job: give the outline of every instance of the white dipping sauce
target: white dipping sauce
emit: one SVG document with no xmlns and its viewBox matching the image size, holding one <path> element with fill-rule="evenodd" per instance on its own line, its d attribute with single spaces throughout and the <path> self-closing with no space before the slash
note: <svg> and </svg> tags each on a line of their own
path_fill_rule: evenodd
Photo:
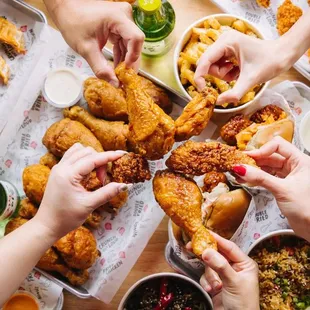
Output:
<svg viewBox="0 0 310 310">
<path fill-rule="evenodd" d="M 71 104 L 75 104 L 79 99 L 81 93 L 82 87 L 82 83 L 78 76 L 70 69 L 62 68 L 63 69 L 58 69 L 50 72 L 47 77 L 45 81 L 44 89 L 45 91 L 45 95 L 49 98 L 45 98 L 48 99 L 58 106 L 61 107 L 66 107 Z"/>
</svg>

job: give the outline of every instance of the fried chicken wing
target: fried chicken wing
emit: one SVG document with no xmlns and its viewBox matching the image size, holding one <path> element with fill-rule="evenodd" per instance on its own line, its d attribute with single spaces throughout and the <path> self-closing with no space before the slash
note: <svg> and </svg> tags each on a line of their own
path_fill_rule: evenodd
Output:
<svg viewBox="0 0 310 310">
<path fill-rule="evenodd" d="M 121 63 L 116 69 L 117 76 L 124 86 L 128 108 L 129 122 L 129 141 L 130 147 L 135 153 L 139 153 L 147 159 L 152 160 L 156 160 L 162 158 L 172 147 L 174 143 L 175 127 L 174 121 L 156 104 L 148 93 L 140 77 L 135 73 L 133 69 L 126 69 L 124 63 Z"/>
<path fill-rule="evenodd" d="M 89 146 L 93 148 L 98 152 L 102 152 L 103 148 L 98 140 L 89 129 L 88 129 L 82 124 L 76 121 L 65 118 L 55 123 L 49 127 L 44 136 L 42 140 L 43 143 L 49 151 L 57 157 L 62 157 L 67 150 L 76 143 L 80 143 L 84 146 Z"/>
<path fill-rule="evenodd" d="M 96 171 L 92 171 L 92 172 L 85 176 L 83 180 L 81 181 L 81 185 L 88 191 L 94 191 L 102 187 L 102 183 L 101 182 L 97 176 L 97 175 Z"/>
<path fill-rule="evenodd" d="M 65 262 L 70 268 L 79 269 L 87 269 L 91 267 L 99 256 L 99 252 L 97 249 L 97 245 L 96 240 L 91 231 L 86 228 L 82 226 L 67 234 L 53 245 L 57 250 Z"/>
<path fill-rule="evenodd" d="M 229 145 L 233 146 L 237 145 L 236 135 L 243 130 L 252 124 L 252 120 L 251 122 L 246 116 L 239 114 L 230 118 L 228 122 L 221 128 L 220 133 L 222 139 Z"/>
<path fill-rule="evenodd" d="M 270 5 L 270 0 L 256 0 L 258 5 L 263 6 L 261 7 L 268 8 Z"/>
<path fill-rule="evenodd" d="M 124 124 L 124 122 L 112 122 L 98 119 L 93 116 L 81 107 L 77 106 L 72 107 L 64 110 L 64 116 L 71 119 L 79 122 L 89 129 L 93 134 L 97 138 L 101 144 L 104 150 L 127 150 L 128 125 Z"/>
<path fill-rule="evenodd" d="M 128 200 L 128 191 L 127 191 L 119 193 L 117 196 L 114 197 L 103 206 L 103 210 L 104 210 L 110 213 L 115 213 L 117 214 L 120 209 L 125 205 Z"/>
<path fill-rule="evenodd" d="M 42 165 L 46 166 L 51 169 L 57 164 L 58 164 L 59 160 L 56 156 L 49 152 L 47 153 L 41 157 L 39 163 Z"/>
<path fill-rule="evenodd" d="M 122 89 L 113 87 L 111 84 L 103 80 L 98 79 L 92 77 L 87 79 L 84 83 L 84 96 L 88 104 L 90 110 L 93 115 L 97 117 L 103 118 L 108 120 L 123 121 L 128 121 L 127 104 L 124 93 Z"/>
<path fill-rule="evenodd" d="M 21 200 L 18 215 L 21 217 L 26 219 L 30 219 L 34 217 L 36 214 L 38 210 L 38 208 L 27 198 L 25 198 Z"/>
<path fill-rule="evenodd" d="M 277 25 L 278 33 L 281 35 L 285 34 L 298 20 L 302 15 L 303 13 L 302 9 L 297 6 L 293 4 L 291 0 L 286 0 L 278 7 L 277 14 Z"/>
<path fill-rule="evenodd" d="M 3 57 L 0 56 L 0 79 L 3 81 L 4 85 L 7 85 L 10 77 L 10 69 L 9 67 L 3 58 Z"/>
<path fill-rule="evenodd" d="M 212 192 L 213 189 L 220 183 L 222 183 L 227 184 L 228 182 L 227 178 L 224 173 L 219 172 L 215 171 L 207 172 L 204 178 L 204 182 L 203 191 L 206 192 Z"/>
<path fill-rule="evenodd" d="M 171 156 L 167 159 L 166 163 L 167 167 L 173 171 L 180 173 L 194 175 L 202 175 L 208 172 L 214 171 L 223 172 L 230 171 L 236 164 L 244 164 L 256 166 L 255 160 L 233 147 L 215 141 L 209 142 L 199 142 L 187 141 L 172 152 Z"/>
<path fill-rule="evenodd" d="M 275 105 L 270 104 L 264 107 L 255 112 L 251 117 L 250 120 L 255 123 L 269 123 L 267 124 L 283 119 L 285 119 L 287 116 L 286 112 L 281 108 Z"/>
<path fill-rule="evenodd" d="M 140 155 L 132 153 L 128 153 L 123 156 L 112 163 L 111 174 L 112 178 L 114 182 L 130 184 L 135 183 L 143 182 L 151 179 L 151 175 L 148 164 L 147 160 Z"/>
<path fill-rule="evenodd" d="M 218 94 L 215 89 L 211 88 L 206 88 L 196 96 L 187 104 L 179 118 L 175 122 L 176 127 L 175 140 L 178 141 L 182 141 L 190 139 L 192 136 L 196 136 L 200 135 L 202 131 L 206 128 L 213 114 L 214 107 L 218 96 Z"/>
<path fill-rule="evenodd" d="M 14 24 L 10 22 L 6 19 L 2 17 L 0 17 L 0 43 L 4 43 L 8 45 L 12 46 L 17 53 L 25 53 L 26 51 L 25 41 L 23 33 Z"/>
<path fill-rule="evenodd" d="M 28 222 L 28 219 L 24 219 L 24 218 L 17 217 L 12 219 L 6 224 L 5 229 L 5 235 L 9 234 L 10 233 L 18 228 Z"/>
<path fill-rule="evenodd" d="M 83 225 L 84 225 L 88 228 L 95 229 L 99 227 L 100 225 L 101 220 L 103 219 L 99 211 L 100 210 L 94 210 L 87 218 Z"/>
<path fill-rule="evenodd" d="M 192 240 L 193 252 L 199 257 L 201 257 L 203 251 L 207 248 L 217 249 L 217 244 L 210 232 L 203 226 L 201 207 L 203 200 L 202 194 L 195 181 L 178 174 L 166 170 L 164 171 L 157 171 L 153 181 L 153 191 L 156 200 L 160 206 L 176 225 L 182 228 L 185 232 Z"/>
</svg>

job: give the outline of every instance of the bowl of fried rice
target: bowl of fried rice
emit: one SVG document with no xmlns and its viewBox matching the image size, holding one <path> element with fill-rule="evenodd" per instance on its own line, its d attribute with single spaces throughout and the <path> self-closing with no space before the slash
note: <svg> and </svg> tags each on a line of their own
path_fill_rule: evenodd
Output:
<svg viewBox="0 0 310 310">
<path fill-rule="evenodd" d="M 270 233 L 260 238 L 249 248 L 248 253 L 251 258 L 258 264 L 259 270 L 260 302 L 260 310 L 310 310 L 310 243 L 299 237 L 291 230 L 282 230 Z"/>
</svg>

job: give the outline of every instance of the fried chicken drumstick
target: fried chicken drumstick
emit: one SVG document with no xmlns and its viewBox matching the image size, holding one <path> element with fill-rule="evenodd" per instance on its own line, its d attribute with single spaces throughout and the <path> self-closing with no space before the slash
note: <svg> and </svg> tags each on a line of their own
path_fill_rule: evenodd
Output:
<svg viewBox="0 0 310 310">
<path fill-rule="evenodd" d="M 176 225 L 180 227 L 191 237 L 192 243 L 193 251 L 196 256 L 200 257 L 205 249 L 210 248 L 217 249 L 217 245 L 215 240 L 208 230 L 204 226 L 202 220 L 201 206 L 203 202 L 202 193 L 194 180 L 185 177 L 179 174 L 166 170 L 164 171 L 157 171 L 153 181 L 153 191 L 156 200 L 160 206 Z"/>
<path fill-rule="evenodd" d="M 199 142 L 187 141 L 172 152 L 170 157 L 167 159 L 166 164 L 168 168 L 175 172 L 199 176 L 212 171 L 223 172 L 231 171 L 233 167 L 238 164 L 244 164 L 256 166 L 255 160 L 233 147 L 217 142 Z"/>
</svg>

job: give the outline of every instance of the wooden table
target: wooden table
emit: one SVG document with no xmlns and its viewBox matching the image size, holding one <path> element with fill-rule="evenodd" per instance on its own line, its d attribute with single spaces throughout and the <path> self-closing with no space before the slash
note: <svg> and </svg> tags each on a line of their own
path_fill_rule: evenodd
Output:
<svg viewBox="0 0 310 310">
<path fill-rule="evenodd" d="M 106 305 L 95 299 L 81 300 L 65 291 L 64 310 L 97 310 L 102 309 L 109 310 L 116 309 L 122 297 L 132 284 L 141 278 L 154 273 L 173 271 L 166 262 L 164 256 L 164 252 L 165 246 L 168 240 L 167 229 L 168 220 L 166 216 L 149 242 L 147 246 L 118 292 L 110 305 Z M 176 40 L 191 23 L 198 19 L 210 14 L 220 13 L 221 12 L 217 7 L 207 0 L 169 0 L 175 9 L 177 18 L 176 27 L 174 33 Z M 171 87 L 177 87 L 173 74 L 173 49 L 163 58 L 158 58 L 150 60 L 147 58 L 143 58 L 142 67 L 153 75 L 159 78 Z M 275 84 L 287 79 L 295 81 L 300 81 L 310 86 L 310 82 L 292 68 L 271 82 Z M 46 15 L 50 24 L 54 26 L 45 8 L 43 0 L 24 0 L 28 3 L 43 11 Z"/>
</svg>

